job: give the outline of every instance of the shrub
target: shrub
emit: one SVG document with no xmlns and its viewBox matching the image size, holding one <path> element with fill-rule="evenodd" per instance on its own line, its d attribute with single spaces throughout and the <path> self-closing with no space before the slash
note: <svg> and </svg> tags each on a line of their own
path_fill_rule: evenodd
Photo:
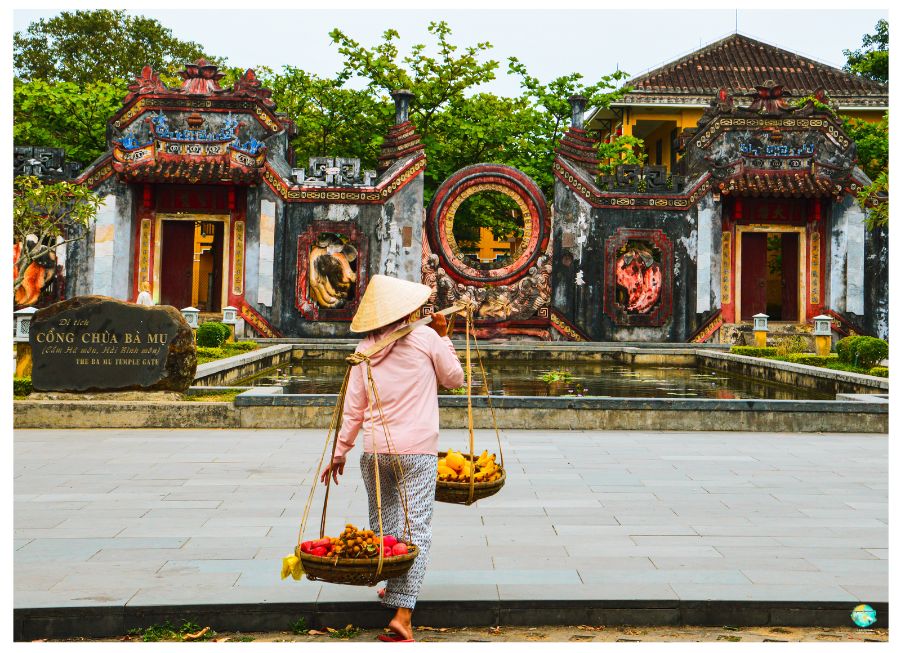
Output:
<svg viewBox="0 0 900 653">
<path fill-rule="evenodd" d="M 776 347 L 764 347 L 742 346 L 731 346 L 730 353 L 747 356 L 766 358 L 773 358 L 779 355 Z"/>
<path fill-rule="evenodd" d="M 198 327 L 196 335 L 196 339 L 198 347 L 221 347 L 230 334 L 230 330 L 227 326 L 220 322 L 205 322 Z"/>
<path fill-rule="evenodd" d="M 14 396 L 28 396 L 33 391 L 31 379 L 30 377 L 14 377 L 13 390 L 14 388 Z"/>
<path fill-rule="evenodd" d="M 808 340 L 802 336 L 794 335 L 782 339 L 776 346 L 779 356 L 786 356 L 800 353 L 807 352 L 808 348 Z"/>
<path fill-rule="evenodd" d="M 854 340 L 850 347 L 850 352 L 852 359 L 850 362 L 860 367 L 868 369 L 879 364 L 883 359 L 887 358 L 889 349 L 887 342 L 878 338 L 862 336 Z"/>
<path fill-rule="evenodd" d="M 860 374 L 867 374 L 869 370 L 839 361 L 835 361 L 826 365 L 825 367 L 832 370 L 850 372 Z"/>
<path fill-rule="evenodd" d="M 815 354 L 807 353 L 795 353 L 782 357 L 788 362 L 796 363 L 819 367 L 826 367 L 831 363 L 838 362 L 838 356 L 835 354 L 830 354 L 826 356 L 819 356 Z"/>
<path fill-rule="evenodd" d="M 225 357 L 225 350 L 220 347 L 197 347 L 198 365 Z"/>
<path fill-rule="evenodd" d="M 230 349 L 240 351 L 252 351 L 258 348 L 260 346 L 257 342 L 250 340 L 246 340 L 242 341 L 230 343 L 226 346 Z"/>
<path fill-rule="evenodd" d="M 888 378 L 888 368 L 881 366 L 876 366 L 871 368 L 867 373 L 873 376 Z"/>
<path fill-rule="evenodd" d="M 841 339 L 836 343 L 835 348 L 836 351 L 840 360 L 845 363 L 852 363 L 850 348 L 854 341 L 856 340 L 861 336 L 848 336 Z"/>
</svg>

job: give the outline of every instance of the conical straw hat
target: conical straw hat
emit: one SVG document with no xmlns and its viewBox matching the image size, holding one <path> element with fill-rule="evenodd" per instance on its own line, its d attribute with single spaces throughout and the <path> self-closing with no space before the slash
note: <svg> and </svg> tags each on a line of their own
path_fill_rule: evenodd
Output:
<svg viewBox="0 0 900 653">
<path fill-rule="evenodd" d="M 424 304 L 432 293 L 432 289 L 428 286 L 383 275 L 374 275 L 370 279 L 350 327 L 351 332 L 358 333 L 370 331 L 387 325 L 409 315 Z"/>
</svg>

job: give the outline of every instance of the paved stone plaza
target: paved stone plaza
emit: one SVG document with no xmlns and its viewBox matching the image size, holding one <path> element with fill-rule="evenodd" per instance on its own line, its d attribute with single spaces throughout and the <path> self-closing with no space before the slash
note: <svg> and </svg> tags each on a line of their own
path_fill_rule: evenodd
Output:
<svg viewBox="0 0 900 653">
<path fill-rule="evenodd" d="M 501 493 L 472 507 L 436 504 L 433 555 L 420 600 L 615 600 L 888 601 L 887 436 L 874 435 L 814 435 L 733 433 L 548 432 L 512 431 L 503 434 L 509 479 Z M 279 580 L 281 558 L 292 551 L 314 464 L 324 445 L 321 431 L 71 430 L 20 430 L 15 433 L 15 607 L 136 606 L 285 602 L 313 603 L 374 600 L 373 589 Z M 345 479 L 330 497 L 328 533 L 336 533 L 345 522 L 365 523 L 365 499 L 354 450 Z M 442 446 L 464 447 L 465 433 L 442 433 Z M 480 449 L 490 446 L 488 435 L 478 434 Z M 318 512 L 307 533 L 317 535 Z"/>
</svg>

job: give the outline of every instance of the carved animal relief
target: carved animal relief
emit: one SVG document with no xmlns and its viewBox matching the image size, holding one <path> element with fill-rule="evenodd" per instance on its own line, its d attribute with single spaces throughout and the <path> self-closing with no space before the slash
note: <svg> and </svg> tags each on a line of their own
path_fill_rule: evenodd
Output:
<svg viewBox="0 0 900 653">
<path fill-rule="evenodd" d="M 309 261 L 309 285 L 310 297 L 322 308 L 330 309 L 343 307 L 352 297 L 357 279 L 356 266 L 358 255 L 356 248 L 339 235 L 331 233 L 324 233 L 319 235 L 314 245 L 310 248 Z"/>
</svg>

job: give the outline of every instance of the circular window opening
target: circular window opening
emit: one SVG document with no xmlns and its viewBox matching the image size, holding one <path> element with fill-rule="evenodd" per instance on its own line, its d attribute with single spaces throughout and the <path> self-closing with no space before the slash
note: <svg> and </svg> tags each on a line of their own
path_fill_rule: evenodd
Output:
<svg viewBox="0 0 900 653">
<path fill-rule="evenodd" d="M 522 207 L 513 197 L 499 191 L 482 191 L 468 197 L 457 207 L 452 219 L 452 231 L 455 254 L 468 267 L 480 270 L 494 270 L 512 265 L 522 254 L 527 244 L 525 237 L 526 227 Z"/>
</svg>

